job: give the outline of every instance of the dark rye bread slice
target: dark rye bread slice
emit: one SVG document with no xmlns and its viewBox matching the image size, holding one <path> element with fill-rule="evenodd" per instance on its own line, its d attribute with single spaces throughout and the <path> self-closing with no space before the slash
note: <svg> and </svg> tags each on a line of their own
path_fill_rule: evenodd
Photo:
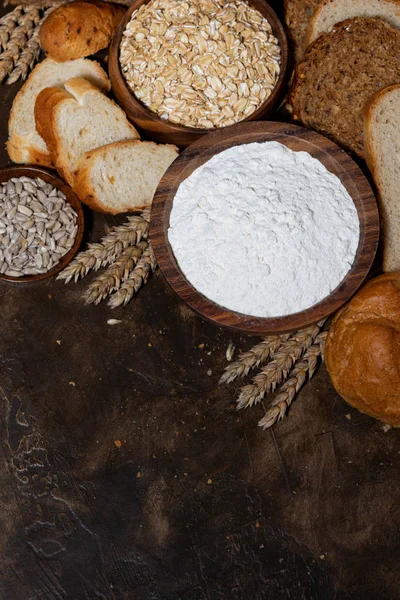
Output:
<svg viewBox="0 0 400 600">
<path fill-rule="evenodd" d="M 287 26 L 289 39 L 292 47 L 295 63 L 297 63 L 303 58 L 306 47 L 306 35 L 309 22 L 314 13 L 319 5 L 320 0 L 285 0 L 284 4 L 285 14 L 285 21 Z"/>
<path fill-rule="evenodd" d="M 346 149 L 364 158 L 363 121 L 363 110 L 366 103 L 375 92 L 382 88 L 400 81 L 400 31 L 393 28 L 380 19 L 355 17 L 337 24 L 330 33 L 323 34 L 308 48 L 304 59 L 296 68 L 294 78 L 289 95 L 289 103 L 293 111 L 293 118 L 302 122 L 305 126 L 315 129 L 331 138 Z"/>
</svg>

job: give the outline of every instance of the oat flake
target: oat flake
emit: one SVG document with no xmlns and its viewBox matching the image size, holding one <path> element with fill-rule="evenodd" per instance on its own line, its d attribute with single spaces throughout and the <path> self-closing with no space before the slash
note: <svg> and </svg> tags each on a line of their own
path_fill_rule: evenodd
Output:
<svg viewBox="0 0 400 600">
<path fill-rule="evenodd" d="M 169 240 L 178 263 L 189 282 L 206 297 L 228 309 L 253 316 L 270 317 L 292 314 L 312 306 L 330 294 L 344 278 L 354 261 L 359 239 L 359 221 L 354 203 L 338 177 L 328 171 L 325 166 L 306 152 L 295 152 L 276 142 L 265 142 L 235 146 L 218 154 L 193 172 L 179 187 L 175 197 L 170 217 Z"/>
</svg>

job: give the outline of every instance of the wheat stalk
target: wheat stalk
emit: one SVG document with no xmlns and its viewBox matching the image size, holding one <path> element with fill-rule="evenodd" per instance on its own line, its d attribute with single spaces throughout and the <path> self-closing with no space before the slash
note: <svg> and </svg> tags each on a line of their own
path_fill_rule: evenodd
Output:
<svg viewBox="0 0 400 600">
<path fill-rule="evenodd" d="M 114 291 L 120 288 L 121 284 L 128 276 L 135 266 L 144 251 L 148 246 L 147 242 L 143 240 L 136 246 L 129 246 L 125 248 L 119 257 L 115 262 L 102 273 L 90 284 L 85 294 L 85 298 L 86 304 L 94 303 L 95 305 L 99 304 L 102 300 Z"/>
<path fill-rule="evenodd" d="M 150 273 L 156 269 L 157 264 L 153 250 L 150 243 L 143 253 L 132 272 L 128 276 L 118 291 L 111 296 L 109 300 L 108 305 L 113 309 L 122 305 L 125 306 L 139 290 L 143 286 L 147 283 Z"/>
<path fill-rule="evenodd" d="M 311 379 L 315 372 L 318 362 L 319 356 L 323 361 L 325 343 L 327 332 L 323 331 L 315 338 L 314 342 L 306 351 L 300 361 L 297 362 L 289 375 L 289 377 L 281 386 L 277 395 L 263 418 L 259 421 L 258 425 L 264 429 L 267 429 L 286 416 L 287 411 L 295 397 L 306 381 Z"/>
<path fill-rule="evenodd" d="M 272 358 L 253 379 L 252 383 L 243 387 L 237 401 L 237 409 L 247 408 L 262 400 L 266 393 L 274 390 L 287 376 L 295 361 L 297 361 L 313 342 L 320 331 L 324 321 L 317 324 L 298 331 L 282 343 Z"/>
<path fill-rule="evenodd" d="M 264 338 L 260 343 L 256 345 L 248 351 L 241 353 L 236 361 L 226 366 L 225 371 L 219 380 L 219 384 L 230 383 L 239 377 L 243 378 L 248 374 L 250 370 L 258 366 L 266 361 L 276 352 L 283 342 L 289 338 L 289 335 L 285 334 L 286 335 L 274 335 Z"/>
<path fill-rule="evenodd" d="M 128 217 L 128 222 L 122 225 L 114 227 L 111 232 L 104 236 L 100 243 L 91 243 L 85 251 L 80 252 L 66 268 L 58 275 L 57 279 L 65 280 L 65 283 L 69 283 L 72 279 L 76 282 L 81 278 L 85 277 L 92 269 L 96 271 L 111 264 L 119 257 L 126 247 L 139 244 L 141 240 L 147 238 L 149 229 L 148 213 L 144 212 L 141 216 L 134 216 Z"/>
</svg>

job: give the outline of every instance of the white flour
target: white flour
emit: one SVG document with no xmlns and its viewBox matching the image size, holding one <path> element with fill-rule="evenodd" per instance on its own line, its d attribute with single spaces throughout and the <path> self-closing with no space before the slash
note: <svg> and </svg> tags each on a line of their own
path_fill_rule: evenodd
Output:
<svg viewBox="0 0 400 600">
<path fill-rule="evenodd" d="M 359 240 L 359 222 L 356 209 L 351 198 L 339 179 L 328 171 L 325 166 L 306 152 L 295 152 L 276 142 L 266 142 L 236 146 L 219 153 L 191 174 L 179 187 L 175 197 L 170 217 L 169 240 L 180 268 L 193 287 L 209 299 L 228 309 L 249 315 L 261 317 L 281 316 L 304 310 L 326 297 L 343 279 L 353 263 Z"/>
</svg>

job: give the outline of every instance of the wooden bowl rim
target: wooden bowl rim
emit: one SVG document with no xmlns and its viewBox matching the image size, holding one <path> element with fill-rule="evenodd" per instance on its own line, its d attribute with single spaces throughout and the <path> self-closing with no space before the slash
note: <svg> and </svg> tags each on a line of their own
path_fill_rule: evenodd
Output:
<svg viewBox="0 0 400 600">
<path fill-rule="evenodd" d="M 157 189 L 153 202 L 151 216 L 150 236 L 158 264 L 169 284 L 181 299 L 199 314 L 211 322 L 255 335 L 263 335 L 269 333 L 282 333 L 299 329 L 317 322 L 331 315 L 347 302 L 360 286 L 368 274 L 376 253 L 379 237 L 379 213 L 374 193 L 366 177 L 354 160 L 333 142 L 314 131 L 291 124 L 267 121 L 243 123 L 238 124 L 231 128 L 217 131 L 196 141 L 180 154 L 164 175 Z M 260 141 L 276 141 L 285 144 L 285 138 L 298 139 L 303 147 L 298 149 L 308 151 L 311 155 L 322 154 L 318 159 L 332 172 L 338 176 L 351 196 L 357 210 L 360 226 L 360 234 L 358 247 L 353 265 L 339 285 L 326 297 L 315 305 L 303 311 L 284 316 L 267 318 L 254 317 L 231 311 L 211 301 L 195 289 L 186 279 L 179 267 L 168 239 L 169 218 L 175 194 L 178 186 L 196 168 L 203 164 L 214 155 L 231 146 Z M 353 180 L 357 174 L 357 183 Z M 249 135 L 254 139 L 247 139 Z"/>
<path fill-rule="evenodd" d="M 14 165 L 6 167 L 0 169 L 0 183 L 7 181 L 13 177 L 19 177 L 26 176 L 32 178 L 39 177 L 52 185 L 65 194 L 66 200 L 77 213 L 77 222 L 78 228 L 74 244 L 66 254 L 61 259 L 59 263 L 46 273 L 34 275 L 29 275 L 18 278 L 10 276 L 4 274 L 0 274 L 0 280 L 22 284 L 36 282 L 49 278 L 61 271 L 70 262 L 77 252 L 82 241 L 84 230 L 84 215 L 81 203 L 73 190 L 66 182 L 56 175 L 44 168 L 31 165 L 24 166 Z"/>
<path fill-rule="evenodd" d="M 132 106 L 142 110 L 152 122 L 156 123 L 176 133 L 206 134 L 216 131 L 221 128 L 203 129 L 181 125 L 162 119 L 141 102 L 134 94 L 127 83 L 121 69 L 119 57 L 121 39 L 133 12 L 143 4 L 147 4 L 151 0 L 135 0 L 124 14 L 113 36 L 109 52 L 109 76 L 112 89 L 116 94 L 116 86 L 121 85 Z M 266 99 L 254 113 L 239 123 L 257 120 L 259 116 L 267 116 L 274 108 L 280 99 L 288 76 L 290 65 L 288 39 L 283 24 L 271 6 L 264 0 L 257 0 L 263 5 L 274 34 L 278 39 L 281 50 L 281 68 L 279 76 L 270 96 Z M 236 125 L 231 125 L 220 129 L 228 129 Z"/>
</svg>

